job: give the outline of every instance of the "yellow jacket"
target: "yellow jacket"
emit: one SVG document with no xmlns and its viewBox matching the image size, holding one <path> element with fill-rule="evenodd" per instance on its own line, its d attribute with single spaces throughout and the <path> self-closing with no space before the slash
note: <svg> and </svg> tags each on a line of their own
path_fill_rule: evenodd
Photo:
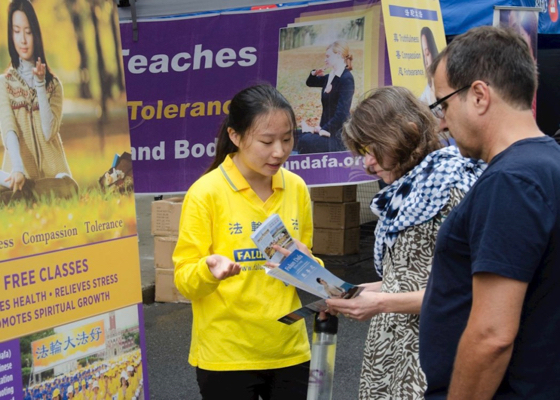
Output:
<svg viewBox="0 0 560 400">
<path fill-rule="evenodd" d="M 251 188 L 234 164 L 230 154 L 220 167 L 205 175 L 193 184 L 186 196 L 183 204 L 178 242 L 173 255 L 175 267 L 175 285 L 185 297 L 192 300 L 193 321 L 189 363 L 203 369 L 219 371 L 230 370 L 257 370 L 281 368 L 298 364 L 310 360 L 309 345 L 304 320 L 289 326 L 279 322 L 278 318 L 300 307 L 301 303 L 294 287 L 268 276 L 262 268 L 265 261 L 250 238 L 254 230 L 271 214 L 278 213 L 292 236 L 311 247 L 312 243 L 312 221 L 311 204 L 308 189 L 300 177 L 282 168 L 272 179 L 273 195 L 264 203 Z M 212 254 L 220 254 L 240 263 L 242 270 L 240 274 L 222 281 L 215 279 L 206 265 L 206 258 Z"/>
</svg>

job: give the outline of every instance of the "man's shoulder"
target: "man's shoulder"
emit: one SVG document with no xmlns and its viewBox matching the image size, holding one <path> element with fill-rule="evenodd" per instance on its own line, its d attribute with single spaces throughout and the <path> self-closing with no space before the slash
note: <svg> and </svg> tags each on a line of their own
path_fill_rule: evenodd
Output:
<svg viewBox="0 0 560 400">
<path fill-rule="evenodd" d="M 518 153 L 527 157 L 532 157 L 536 153 L 543 153 L 560 154 L 560 148 L 555 145 L 554 139 L 549 136 L 543 134 L 542 136 L 526 138 L 518 141 L 514 143 L 503 152 L 507 154 L 512 153 Z"/>
<path fill-rule="evenodd" d="M 480 203 L 486 204 L 490 201 L 508 204 L 509 209 L 521 208 L 529 204 L 540 204 L 545 205 L 554 213 L 560 212 L 560 188 L 558 184 L 560 180 L 560 147 L 552 139 L 546 138 L 552 146 L 540 145 L 533 143 L 524 143 L 506 151 L 490 163 L 488 167 L 467 195 L 461 205 L 470 207 L 471 211 L 475 210 Z"/>
<path fill-rule="evenodd" d="M 560 143 L 560 129 L 558 129 L 554 135 L 552 137 L 559 145 Z"/>
<path fill-rule="evenodd" d="M 549 137 L 540 137 L 536 138 L 526 139 L 515 143 L 495 158 L 495 162 L 491 162 L 488 171 L 497 172 L 525 177 L 529 180 L 537 181 L 548 176 L 553 176 L 560 179 L 560 147 Z"/>
</svg>

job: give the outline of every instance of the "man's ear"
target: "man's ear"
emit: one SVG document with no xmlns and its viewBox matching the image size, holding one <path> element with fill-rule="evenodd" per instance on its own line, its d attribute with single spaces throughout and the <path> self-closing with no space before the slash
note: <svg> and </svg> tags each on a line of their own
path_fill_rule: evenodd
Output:
<svg viewBox="0 0 560 400">
<path fill-rule="evenodd" d="M 227 131 L 230 139 L 235 145 L 235 146 L 239 147 L 241 139 L 240 135 L 232 128 L 228 126 Z"/>
<path fill-rule="evenodd" d="M 471 89 L 474 97 L 472 98 L 474 105 L 480 115 L 484 113 L 488 110 L 491 102 L 489 85 L 484 82 L 479 80 L 474 82 Z"/>
</svg>

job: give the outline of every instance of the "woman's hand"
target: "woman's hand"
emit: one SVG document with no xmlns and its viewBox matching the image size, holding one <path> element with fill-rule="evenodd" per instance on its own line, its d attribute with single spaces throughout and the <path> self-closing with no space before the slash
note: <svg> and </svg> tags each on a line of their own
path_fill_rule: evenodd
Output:
<svg viewBox="0 0 560 400">
<path fill-rule="evenodd" d="M 328 312 L 334 315 L 337 313 L 342 313 L 345 317 L 361 321 L 369 320 L 376 315 L 383 312 L 383 307 L 384 293 L 372 291 L 366 289 L 357 296 L 352 299 L 327 299 L 326 302 L 329 307 Z"/>
<path fill-rule="evenodd" d="M 12 189 L 14 193 L 18 191 L 21 191 L 25 183 L 26 179 L 23 173 L 18 171 L 15 171 L 11 173 L 11 175 L 5 180 L 9 185 L 10 189 Z"/>
<path fill-rule="evenodd" d="M 46 65 L 47 64 L 41 63 L 41 58 L 39 57 L 36 62 L 36 66 L 33 69 L 33 73 L 39 82 L 43 82 L 45 78 L 46 72 Z"/>
<path fill-rule="evenodd" d="M 313 133 L 314 131 L 314 127 L 311 127 L 306 121 L 302 121 L 301 123 L 301 127 L 302 133 Z"/>
<path fill-rule="evenodd" d="M 228 258 L 221 255 L 215 254 L 210 256 L 206 260 L 207 266 L 214 277 L 219 280 L 223 280 L 239 274 L 241 270 L 241 268 L 239 264 L 232 261 Z"/>
<path fill-rule="evenodd" d="M 296 239 L 293 239 L 296 245 L 297 249 L 309 257 L 313 258 L 313 256 L 311 252 L 307 246 L 303 243 Z M 278 252 L 279 252 L 286 257 L 290 255 L 291 253 L 290 251 L 282 247 L 277 245 L 273 245 L 274 250 Z M 280 264 L 269 262 L 271 261 L 266 261 L 265 265 L 270 268 L 275 268 Z"/>
<path fill-rule="evenodd" d="M 325 70 L 321 68 L 317 69 L 315 69 L 315 74 L 313 75 L 318 76 L 324 76 L 324 74 Z"/>
</svg>

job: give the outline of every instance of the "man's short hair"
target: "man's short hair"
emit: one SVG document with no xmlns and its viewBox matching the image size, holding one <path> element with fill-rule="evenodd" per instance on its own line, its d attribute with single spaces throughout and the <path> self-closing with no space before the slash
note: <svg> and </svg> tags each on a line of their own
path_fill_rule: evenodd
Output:
<svg viewBox="0 0 560 400">
<path fill-rule="evenodd" d="M 528 109 L 532 107 L 533 100 L 538 83 L 536 64 L 528 45 L 521 35 L 509 28 L 500 28 L 488 26 L 482 26 L 470 30 L 454 38 L 451 42 L 434 60 L 430 66 L 429 74 L 433 77 L 440 62 L 445 59 L 448 85 L 453 89 L 458 89 L 469 85 L 478 80 L 484 81 L 494 88 L 504 100 L 512 106 L 521 109 Z M 466 95 L 462 93 L 458 95 Z"/>
</svg>

